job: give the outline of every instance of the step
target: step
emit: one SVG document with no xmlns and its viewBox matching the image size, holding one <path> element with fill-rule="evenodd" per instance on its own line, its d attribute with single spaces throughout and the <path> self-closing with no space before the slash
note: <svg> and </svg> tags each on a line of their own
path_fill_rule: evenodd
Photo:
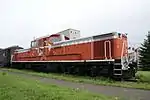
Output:
<svg viewBox="0 0 150 100">
<path fill-rule="evenodd" d="M 118 72 L 122 72 L 122 70 L 118 69 L 114 70 L 114 71 Z"/>
<path fill-rule="evenodd" d="M 123 70 L 121 69 L 112 69 L 115 70 Z"/>
<path fill-rule="evenodd" d="M 121 71 L 122 67 L 115 67 L 112 69 L 120 69 Z"/>
<path fill-rule="evenodd" d="M 114 74 L 122 74 L 122 70 L 114 70 Z"/>
<path fill-rule="evenodd" d="M 114 63 L 114 65 L 123 65 L 120 63 Z"/>
<path fill-rule="evenodd" d="M 118 75 L 118 76 L 123 74 L 112 74 L 114 75 Z"/>
<path fill-rule="evenodd" d="M 114 74 L 122 74 L 122 72 L 117 73 L 119 72 L 114 72 Z"/>
<path fill-rule="evenodd" d="M 114 68 L 118 67 L 116 68 L 122 68 L 122 66 L 114 66 Z"/>
</svg>

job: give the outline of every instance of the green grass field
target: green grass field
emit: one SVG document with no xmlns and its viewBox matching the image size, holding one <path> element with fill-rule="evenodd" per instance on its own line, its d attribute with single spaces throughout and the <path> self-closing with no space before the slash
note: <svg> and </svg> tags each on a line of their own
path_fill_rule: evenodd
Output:
<svg viewBox="0 0 150 100">
<path fill-rule="evenodd" d="M 136 74 L 136 78 L 139 79 L 140 82 L 145 82 L 150 84 L 150 71 L 140 71 Z"/>
<path fill-rule="evenodd" d="M 38 75 L 36 76 L 46 77 L 50 78 L 63 80 L 75 82 L 85 83 L 89 83 L 93 84 L 102 85 L 113 86 L 124 87 L 133 88 L 146 89 L 150 90 L 150 72 L 139 71 L 136 75 L 136 77 L 140 80 L 137 82 L 121 82 L 115 81 L 108 79 L 100 77 L 93 78 L 89 77 L 76 76 L 70 75 L 60 74 L 48 73 L 50 74 L 42 73 L 35 72 L 23 70 L 9 69 L 5 69 L 7 70 L 15 72 L 20 72 L 32 75 Z"/>
<path fill-rule="evenodd" d="M 30 79 L 22 78 L 24 77 L 14 75 L 10 75 L 5 72 L 0 72 L 0 100 L 120 100 L 118 99 L 120 98 L 116 99 L 116 97 L 107 97 L 103 95 L 93 94 L 90 93 L 86 91 L 76 89 L 72 89 L 63 87 L 59 87 L 55 85 L 51 85 L 44 83 L 38 82 L 40 81 L 35 81 Z"/>
</svg>

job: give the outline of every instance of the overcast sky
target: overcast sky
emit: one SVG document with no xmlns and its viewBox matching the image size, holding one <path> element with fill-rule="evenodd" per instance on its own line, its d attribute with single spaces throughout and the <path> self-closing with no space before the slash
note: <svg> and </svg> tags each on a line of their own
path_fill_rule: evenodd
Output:
<svg viewBox="0 0 150 100">
<path fill-rule="evenodd" d="M 0 47 L 7 47 L 13 45 L 19 45 L 25 47 L 23 48 L 28 48 L 30 45 L 30 41 L 35 37 L 45 36 L 46 35 L 55 33 L 68 28 L 71 28 L 80 30 L 83 37 L 109 32 L 115 31 L 128 33 L 128 36 L 130 44 L 138 44 L 143 41 L 144 38 L 150 28 L 150 0 L 0 0 Z"/>
</svg>

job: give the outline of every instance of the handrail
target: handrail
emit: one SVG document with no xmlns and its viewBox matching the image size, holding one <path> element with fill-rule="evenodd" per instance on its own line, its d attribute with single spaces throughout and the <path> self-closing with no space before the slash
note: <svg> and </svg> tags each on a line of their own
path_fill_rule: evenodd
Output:
<svg viewBox="0 0 150 100">
<path fill-rule="evenodd" d="M 124 49 L 124 45 L 125 45 L 123 41 L 123 45 L 121 53 L 121 59 L 123 57 Z"/>
<path fill-rule="evenodd" d="M 107 49 L 106 45 L 108 45 L 106 43 L 110 44 L 109 45 L 109 55 L 110 59 L 112 59 L 111 52 L 111 42 L 112 41 L 108 40 L 104 42 L 104 55 L 106 60 L 107 58 Z"/>
</svg>

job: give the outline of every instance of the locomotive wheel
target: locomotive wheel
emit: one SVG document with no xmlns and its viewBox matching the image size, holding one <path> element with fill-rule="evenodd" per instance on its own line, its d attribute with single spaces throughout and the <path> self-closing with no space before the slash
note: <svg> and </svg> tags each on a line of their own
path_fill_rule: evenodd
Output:
<svg viewBox="0 0 150 100">
<path fill-rule="evenodd" d="M 76 66 L 74 70 L 75 75 L 76 74 L 79 74 L 79 70 L 80 71 L 78 67 Z"/>
<path fill-rule="evenodd" d="M 90 75 L 93 77 L 96 77 L 97 73 L 97 69 L 96 66 L 93 66 L 90 71 Z"/>
<path fill-rule="evenodd" d="M 65 66 L 61 63 L 60 62 L 59 71 L 60 73 L 64 73 L 65 71 L 65 67 L 64 69 Z"/>
<path fill-rule="evenodd" d="M 68 68 L 70 69 L 69 70 L 70 74 L 75 74 L 75 68 L 76 67 L 72 66 Z"/>
<path fill-rule="evenodd" d="M 78 66 L 77 68 L 76 66 L 76 71 L 77 75 L 80 75 L 78 76 L 83 75 L 83 71 L 82 66 Z"/>
</svg>

